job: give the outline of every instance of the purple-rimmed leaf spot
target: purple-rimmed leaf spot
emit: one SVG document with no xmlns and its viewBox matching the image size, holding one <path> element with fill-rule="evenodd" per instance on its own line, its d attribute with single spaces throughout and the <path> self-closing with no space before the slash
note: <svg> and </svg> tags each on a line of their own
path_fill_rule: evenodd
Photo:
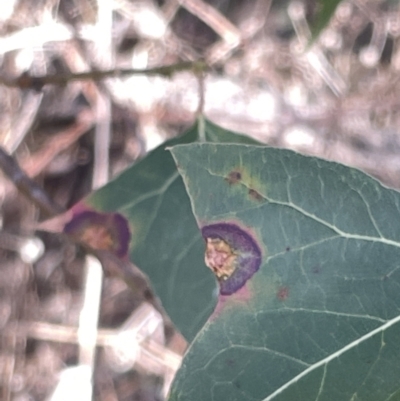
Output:
<svg viewBox="0 0 400 401">
<path fill-rule="evenodd" d="M 221 295 L 230 295 L 242 288 L 245 284 L 253 275 L 260 268 L 262 256 L 260 248 L 254 238 L 246 231 L 235 224 L 231 223 L 217 223 L 202 227 L 202 234 L 206 242 L 205 263 L 215 274 L 219 282 Z"/>
<path fill-rule="evenodd" d="M 104 213 L 88 210 L 75 213 L 71 221 L 66 224 L 64 228 L 64 232 L 69 235 L 75 240 L 93 249 L 110 251 L 119 257 L 126 257 L 128 250 L 131 236 L 127 220 L 120 213 Z"/>
</svg>

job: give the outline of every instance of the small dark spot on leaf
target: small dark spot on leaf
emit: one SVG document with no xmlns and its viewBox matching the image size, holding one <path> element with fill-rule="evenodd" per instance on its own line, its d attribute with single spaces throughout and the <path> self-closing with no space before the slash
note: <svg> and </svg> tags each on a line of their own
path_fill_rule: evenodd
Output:
<svg viewBox="0 0 400 401">
<path fill-rule="evenodd" d="M 286 248 L 286 252 L 289 252 L 291 249 L 288 245 Z"/>
<path fill-rule="evenodd" d="M 234 380 L 233 383 L 236 388 L 241 389 L 241 384 L 238 380 Z"/>
<path fill-rule="evenodd" d="M 230 358 L 226 360 L 226 365 L 230 367 L 231 367 L 235 366 L 236 362 L 234 359 Z"/>
<path fill-rule="evenodd" d="M 321 267 L 318 265 L 314 266 L 312 269 L 312 273 L 317 274 L 321 273 Z"/>
<path fill-rule="evenodd" d="M 249 189 L 248 193 L 251 198 L 257 201 L 262 201 L 264 198 L 259 192 L 254 189 Z"/>
<path fill-rule="evenodd" d="M 278 300 L 281 301 L 285 301 L 289 296 L 289 288 L 287 287 L 281 287 L 278 289 L 277 296 Z"/>
<path fill-rule="evenodd" d="M 230 185 L 238 183 L 242 178 L 242 176 L 240 172 L 238 171 L 231 171 L 227 177 L 225 179 Z"/>
</svg>

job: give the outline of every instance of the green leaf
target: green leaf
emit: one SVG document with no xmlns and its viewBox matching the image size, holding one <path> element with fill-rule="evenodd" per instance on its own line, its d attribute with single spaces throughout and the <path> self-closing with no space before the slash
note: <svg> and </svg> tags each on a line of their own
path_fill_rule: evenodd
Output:
<svg viewBox="0 0 400 401">
<path fill-rule="evenodd" d="M 117 178 L 92 194 L 84 200 L 84 207 L 104 212 L 118 212 L 127 218 L 132 232 L 132 236 L 129 247 L 129 257 L 138 267 L 146 273 L 156 294 L 173 322 L 189 342 L 194 337 L 213 311 L 216 301 L 216 285 L 214 277 L 204 264 L 204 243 L 191 210 L 190 201 L 171 155 L 165 148 L 173 145 L 198 141 L 198 129 L 197 124 L 183 136 L 170 140 L 153 151 L 145 158 L 125 171 Z M 205 140 L 214 142 L 256 143 L 252 139 L 225 130 L 205 120 Z"/>
<path fill-rule="evenodd" d="M 318 0 L 319 9 L 314 19 L 314 22 L 311 27 L 312 35 L 312 41 L 316 39 L 322 31 L 326 27 L 333 16 L 337 7 L 342 0 Z"/>
<path fill-rule="evenodd" d="M 262 258 L 260 269 L 237 291 L 227 296 L 220 296 L 216 311 L 192 344 L 177 375 L 171 391 L 170 400 L 188 401 L 205 400 L 243 400 L 394 401 L 400 398 L 400 194 L 383 186 L 371 177 L 357 170 L 334 163 L 300 155 L 290 151 L 255 146 L 210 144 L 193 144 L 173 147 L 172 151 L 190 196 L 194 213 L 201 228 L 223 224 L 233 224 L 252 236 L 261 250 Z M 242 250 L 236 249 L 237 269 L 242 269 Z"/>
</svg>

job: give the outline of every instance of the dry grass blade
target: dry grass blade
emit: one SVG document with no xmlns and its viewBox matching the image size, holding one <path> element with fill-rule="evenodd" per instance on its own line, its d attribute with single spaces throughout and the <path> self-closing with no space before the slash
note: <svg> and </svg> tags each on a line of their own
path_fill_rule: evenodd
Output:
<svg viewBox="0 0 400 401">
<path fill-rule="evenodd" d="M 48 217 L 52 217 L 63 212 L 65 210 L 55 203 L 36 182 L 32 181 L 23 171 L 19 166 L 13 157 L 8 154 L 0 146 L 0 168 L 14 184 L 20 192 L 29 197 L 31 201 L 39 207 Z"/>
<path fill-rule="evenodd" d="M 210 5 L 200 0 L 179 0 L 180 4 L 193 14 L 203 21 L 208 25 L 224 39 L 229 45 L 236 46 L 240 43 L 241 39 L 241 34 L 239 30 L 222 14 L 216 9 Z"/>
<path fill-rule="evenodd" d="M 77 117 L 77 121 L 71 126 L 48 139 L 43 145 L 40 150 L 23 158 L 20 160 L 21 168 L 26 172 L 28 176 L 32 178 L 37 176 L 44 171 L 47 166 L 52 162 L 57 155 L 74 144 L 83 135 L 93 126 L 94 119 L 91 113 L 87 111 L 82 111 Z"/>
</svg>

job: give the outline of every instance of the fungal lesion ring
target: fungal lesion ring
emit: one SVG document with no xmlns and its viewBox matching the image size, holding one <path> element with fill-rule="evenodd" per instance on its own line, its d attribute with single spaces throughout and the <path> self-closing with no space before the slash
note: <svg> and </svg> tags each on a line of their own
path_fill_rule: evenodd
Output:
<svg viewBox="0 0 400 401">
<path fill-rule="evenodd" d="M 248 230 L 240 227 L 234 223 L 222 222 L 208 225 L 202 227 L 202 234 L 206 242 L 205 259 L 205 263 L 213 272 L 217 278 L 219 283 L 221 295 L 230 295 L 234 293 L 244 286 L 247 281 L 259 270 L 262 256 L 260 247 L 255 239 Z"/>
</svg>

